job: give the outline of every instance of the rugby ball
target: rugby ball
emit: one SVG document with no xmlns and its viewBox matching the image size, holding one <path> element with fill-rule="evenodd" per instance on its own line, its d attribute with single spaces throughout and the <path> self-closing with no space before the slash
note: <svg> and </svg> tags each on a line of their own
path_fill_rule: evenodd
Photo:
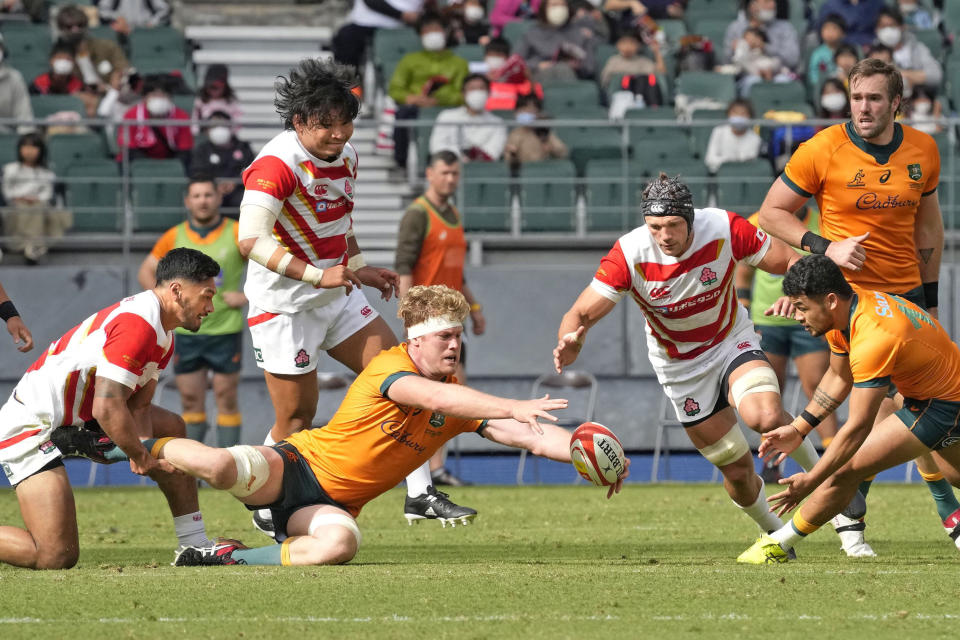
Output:
<svg viewBox="0 0 960 640">
<path fill-rule="evenodd" d="M 599 423 L 588 422 L 581 425 L 573 432 L 570 443 L 571 462 L 581 476 L 586 480 L 598 486 L 611 486 L 625 473 L 626 459 L 621 442 L 609 429 Z"/>
</svg>

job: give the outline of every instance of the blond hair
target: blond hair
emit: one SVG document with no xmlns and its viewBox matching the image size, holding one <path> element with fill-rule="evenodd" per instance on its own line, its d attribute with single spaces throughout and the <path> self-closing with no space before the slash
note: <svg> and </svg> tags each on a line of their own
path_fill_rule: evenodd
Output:
<svg viewBox="0 0 960 640">
<path fill-rule="evenodd" d="M 428 286 L 418 285 L 410 288 L 399 304 L 397 316 L 403 321 L 405 329 L 433 318 L 444 317 L 463 323 L 469 313 L 470 307 L 462 293 L 443 285 L 436 285 Z"/>
</svg>

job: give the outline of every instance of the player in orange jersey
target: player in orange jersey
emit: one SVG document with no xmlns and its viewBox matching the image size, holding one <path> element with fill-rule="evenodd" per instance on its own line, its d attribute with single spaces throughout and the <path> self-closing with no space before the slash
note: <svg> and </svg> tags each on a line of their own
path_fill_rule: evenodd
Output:
<svg viewBox="0 0 960 640">
<path fill-rule="evenodd" d="M 931 451 L 940 467 L 947 470 L 956 484 L 960 479 L 960 350 L 934 318 L 904 298 L 872 290 L 850 287 L 839 268 L 826 256 L 814 255 L 800 259 L 784 277 L 783 289 L 795 307 L 795 316 L 812 335 L 825 335 L 831 349 L 831 365 L 818 388 L 833 401 L 829 407 L 813 400 L 794 422 L 766 434 L 760 449 L 761 455 L 783 456 L 794 449 L 821 419 L 850 395 L 849 418 L 813 469 L 782 480 L 787 489 L 771 497 L 779 515 L 790 511 L 812 492 L 810 498 L 787 525 L 769 535 L 765 535 L 738 558 L 738 562 L 758 564 L 786 561 L 786 550 L 830 520 L 849 502 L 863 479 Z M 874 421 L 892 383 L 904 397 L 903 407 L 874 425 Z M 960 547 L 960 524 L 956 524 L 949 534 Z"/>
<path fill-rule="evenodd" d="M 851 121 L 824 129 L 797 149 L 781 176 L 773 184 L 759 212 L 761 227 L 791 245 L 831 257 L 844 271 L 852 285 L 902 296 L 936 316 L 938 279 L 944 236 L 942 217 L 937 192 L 941 165 L 936 143 L 929 135 L 893 121 L 902 101 L 903 83 L 899 70 L 874 58 L 857 63 L 849 74 Z M 931 457 L 925 455 L 915 461 L 937 505 L 938 513 L 946 528 L 952 520 L 960 519 L 960 504 Z M 809 230 L 792 214 L 813 195 L 821 211 L 821 236 Z M 891 388 L 891 400 L 885 402 L 877 418 L 881 420 L 899 408 L 892 398 L 896 390 Z M 865 496 L 870 488 L 867 480 L 861 490 Z M 863 522 L 844 525 L 862 529 Z"/>
<path fill-rule="evenodd" d="M 162 439 L 150 443 L 153 454 L 179 469 L 230 492 L 251 509 L 269 506 L 278 532 L 289 535 L 282 544 L 246 550 L 232 543 L 193 548 L 177 553 L 176 565 L 244 564 L 335 564 L 349 561 L 357 552 L 361 537 L 355 518 L 366 503 L 394 486 L 451 438 L 463 432 L 476 432 L 491 440 L 560 461 L 570 462 L 570 432 L 538 420 L 557 420 L 548 412 L 567 407 L 566 399 L 513 400 L 491 396 L 456 383 L 455 373 L 463 326 L 470 307 L 462 294 L 444 286 L 413 287 L 400 303 L 399 309 L 409 340 L 376 356 L 352 384 L 341 406 L 326 427 L 300 431 L 274 446 L 211 448 L 189 439 Z M 622 479 L 608 491 L 608 497 L 622 488 Z"/>
</svg>

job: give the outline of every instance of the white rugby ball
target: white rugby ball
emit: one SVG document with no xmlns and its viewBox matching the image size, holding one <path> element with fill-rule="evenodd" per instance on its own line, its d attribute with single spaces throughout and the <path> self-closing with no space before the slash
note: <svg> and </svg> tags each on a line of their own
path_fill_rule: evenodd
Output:
<svg viewBox="0 0 960 640">
<path fill-rule="evenodd" d="M 598 423 L 588 422 L 581 425 L 573 432 L 570 443 L 571 460 L 578 473 L 586 480 L 598 486 L 611 486 L 626 472 L 626 459 L 621 442 L 609 429 Z"/>
</svg>

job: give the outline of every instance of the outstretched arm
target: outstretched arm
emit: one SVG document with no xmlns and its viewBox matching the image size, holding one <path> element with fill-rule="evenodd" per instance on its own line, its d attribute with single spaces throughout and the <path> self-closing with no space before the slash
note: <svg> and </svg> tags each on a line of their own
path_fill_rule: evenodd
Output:
<svg viewBox="0 0 960 640">
<path fill-rule="evenodd" d="M 796 261 L 800 259 L 801 255 L 786 243 L 770 235 L 771 246 L 760 261 L 757 266 L 764 271 L 774 274 L 784 274 Z"/>
<path fill-rule="evenodd" d="M 33 337 L 31 333 L 24 323 L 10 298 L 0 284 L 0 316 L 4 321 L 8 331 L 12 337 L 15 345 L 20 352 L 26 352 L 32 349 L 34 345 Z"/>
<path fill-rule="evenodd" d="M 784 183 L 782 178 L 777 178 L 768 191 L 759 211 L 759 226 L 770 235 L 783 241 L 793 247 L 801 248 L 801 239 L 808 230 L 805 224 L 792 213 L 802 207 L 808 198 L 797 193 Z"/>
<path fill-rule="evenodd" d="M 588 286 L 580 295 L 571 308 L 563 317 L 558 332 L 558 344 L 553 352 L 555 369 L 559 374 L 565 366 L 573 363 L 578 356 L 584 342 L 586 332 L 603 317 L 613 310 L 617 303 L 603 296 L 595 290 Z"/>
</svg>

